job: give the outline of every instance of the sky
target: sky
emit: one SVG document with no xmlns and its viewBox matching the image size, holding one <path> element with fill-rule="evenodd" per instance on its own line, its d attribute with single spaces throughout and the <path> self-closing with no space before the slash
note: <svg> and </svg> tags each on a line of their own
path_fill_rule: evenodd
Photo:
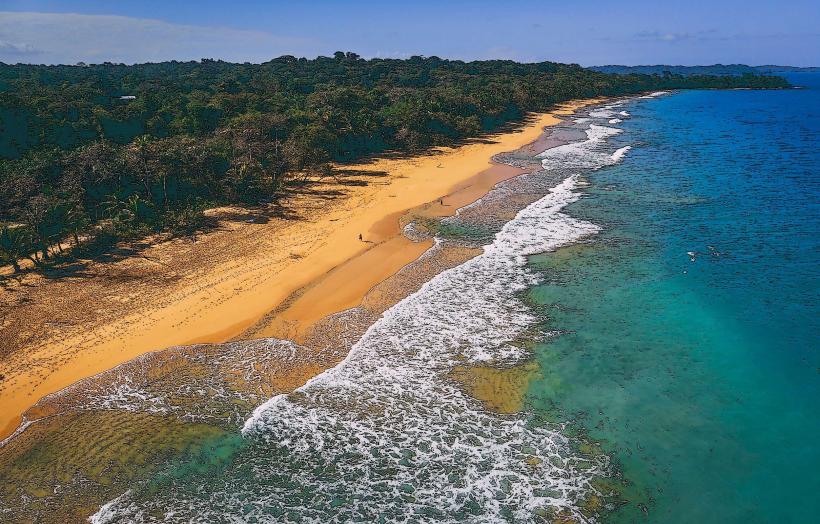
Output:
<svg viewBox="0 0 820 524">
<path fill-rule="evenodd" d="M 418 55 L 466 60 L 511 59 L 524 62 L 551 61 L 589 65 L 622 64 L 628 65 L 651 64 L 694 65 L 730 63 L 820 66 L 820 0 L 689 0 L 685 1 L 643 0 L 598 1 L 554 0 L 421 0 L 400 2 L 363 0 L 266 1 L 260 0 L 78 0 L 74 1 L 0 0 L 0 63 L 132 63 L 209 58 L 240 62 L 262 62 L 285 54 L 310 58 L 339 51 L 353 51 L 364 57 L 406 57 Z"/>
</svg>

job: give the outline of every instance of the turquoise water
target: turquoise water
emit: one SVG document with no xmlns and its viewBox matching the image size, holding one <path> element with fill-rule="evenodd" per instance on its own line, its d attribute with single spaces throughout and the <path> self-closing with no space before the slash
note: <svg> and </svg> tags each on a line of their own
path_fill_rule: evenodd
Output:
<svg viewBox="0 0 820 524">
<path fill-rule="evenodd" d="M 479 256 L 442 272 L 385 312 L 352 347 L 346 359 L 297 390 L 265 401 L 241 425 L 198 455 L 180 457 L 147 482 L 138 484 L 97 511 L 93 522 L 552 522 L 566 517 L 575 522 L 814 522 L 820 511 L 820 356 L 818 350 L 819 189 L 816 176 L 820 138 L 820 75 L 802 75 L 794 79 L 813 88 L 787 91 L 692 91 L 623 101 L 588 110 L 553 130 L 569 142 L 523 162 L 541 169 L 507 181 L 439 226 L 439 240 L 428 256 L 452 242 L 483 247 Z M 466 393 L 461 383 L 450 378 L 455 369 L 476 366 L 516 367 L 535 358 L 541 374 L 529 384 L 527 410 L 514 414 L 495 413 Z M 127 410 L 150 412 L 174 398 L 152 391 L 128 396 Z M 621 479 L 618 509 L 598 505 L 613 477 Z M 242 354 L 240 341 L 225 346 Z"/>
<path fill-rule="evenodd" d="M 547 281 L 530 291 L 530 298 L 546 307 L 548 328 L 566 332 L 536 348 L 543 376 L 531 384 L 528 396 L 533 407 L 573 421 L 612 454 L 630 485 L 624 496 L 630 502 L 606 520 L 614 522 L 817 522 L 820 517 L 820 362 L 818 300 L 820 260 L 820 75 L 800 74 L 789 79 L 809 89 L 782 91 L 691 91 L 627 104 L 632 117 L 618 126 L 625 131 L 611 141 L 633 146 L 622 163 L 591 173 L 586 197 L 566 208 L 570 215 L 601 225 L 605 229 L 590 242 L 532 258 L 530 264 L 545 274 Z"/>
</svg>

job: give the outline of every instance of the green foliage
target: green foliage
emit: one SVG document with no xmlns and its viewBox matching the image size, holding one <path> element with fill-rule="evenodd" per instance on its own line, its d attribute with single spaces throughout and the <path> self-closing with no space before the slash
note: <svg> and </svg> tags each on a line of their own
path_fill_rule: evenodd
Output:
<svg viewBox="0 0 820 524">
<path fill-rule="evenodd" d="M 820 68 L 814 67 L 779 66 L 775 65 L 751 66 L 740 64 L 716 64 L 705 66 L 650 65 L 644 66 L 633 66 L 609 65 L 592 67 L 591 69 L 605 73 L 628 74 L 633 73 L 650 74 L 703 75 L 755 75 L 777 73 L 804 72 L 819 72 Z"/>
<path fill-rule="evenodd" d="M 25 226 L 14 226 L 4 225 L 0 230 L 0 262 L 4 265 L 12 265 L 16 273 L 21 270 L 17 261 L 31 253 L 32 243 L 30 231 Z"/>
<path fill-rule="evenodd" d="M 133 65 L 49 66 L 0 64 L 0 222 L 23 225 L 4 229 L 2 259 L 8 264 L 13 253 L 31 256 L 38 264 L 62 254 L 64 241 L 71 238 L 75 249 L 159 231 L 190 235 L 202 226 L 202 209 L 213 204 L 269 202 L 284 190 L 287 177 L 328 176 L 332 162 L 348 161 L 390 150 L 411 151 L 479 135 L 535 111 L 542 111 L 569 99 L 679 88 L 785 87 L 785 81 L 777 77 L 747 76 L 611 75 L 557 63 L 520 64 L 510 61 L 463 62 L 421 57 L 363 60 L 355 53 L 340 53 L 311 60 L 284 56 L 262 64 L 236 64 L 210 60 Z"/>
</svg>

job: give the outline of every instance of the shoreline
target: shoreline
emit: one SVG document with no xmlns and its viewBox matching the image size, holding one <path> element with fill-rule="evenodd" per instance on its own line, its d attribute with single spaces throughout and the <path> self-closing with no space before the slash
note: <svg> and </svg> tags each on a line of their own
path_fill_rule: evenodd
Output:
<svg viewBox="0 0 820 524">
<path fill-rule="evenodd" d="M 92 327 L 100 344 L 88 344 L 88 333 L 37 348 L 30 357 L 57 356 L 62 364 L 50 369 L 41 367 L 17 375 L 6 373 L 7 359 L 0 362 L 0 371 L 7 375 L 0 394 L 0 440 L 5 439 L 21 425 L 22 415 L 43 398 L 81 380 L 102 373 L 146 353 L 157 352 L 170 347 L 202 343 L 218 343 L 253 336 L 304 339 L 320 320 L 360 304 L 369 291 L 426 252 L 432 241 L 413 242 L 402 235 L 400 219 L 409 215 L 435 217 L 446 216 L 480 198 L 499 182 L 521 174 L 524 170 L 492 162 L 493 156 L 515 150 L 537 141 L 545 128 L 561 121 L 559 117 L 600 101 L 595 99 L 567 103 L 548 113 L 541 114 L 514 131 L 495 136 L 491 140 L 438 150 L 420 157 L 377 160 L 367 164 L 343 167 L 343 171 L 358 170 L 366 175 L 389 177 L 389 183 L 365 185 L 351 198 L 314 221 L 295 224 L 300 231 L 291 232 L 277 247 L 307 247 L 307 254 L 293 251 L 281 261 L 261 256 L 254 271 L 237 275 L 235 262 L 209 269 L 210 282 L 182 289 L 182 298 L 158 308 L 137 310 L 106 325 Z M 279 271 L 270 271 L 271 262 L 277 263 Z M 327 239 L 328 227 L 333 227 L 333 235 Z M 358 234 L 363 234 L 365 242 L 358 241 Z"/>
<path fill-rule="evenodd" d="M 450 192 L 436 200 L 396 214 L 386 216 L 369 230 L 364 239 L 380 238 L 372 248 L 343 262 L 296 292 L 278 308 L 263 317 L 234 340 L 270 337 L 293 340 L 298 343 L 304 342 L 317 322 L 329 316 L 360 305 L 370 290 L 419 258 L 433 246 L 433 241 L 428 239 L 414 242 L 402 234 L 402 224 L 413 218 L 439 218 L 454 215 L 455 211 L 478 200 L 497 184 L 523 174 L 526 170 L 491 161 L 491 166 L 458 184 Z"/>
</svg>

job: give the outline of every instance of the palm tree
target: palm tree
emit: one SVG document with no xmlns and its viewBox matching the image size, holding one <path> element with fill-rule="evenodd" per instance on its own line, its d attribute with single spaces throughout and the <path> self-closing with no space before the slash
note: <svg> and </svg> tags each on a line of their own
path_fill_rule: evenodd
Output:
<svg viewBox="0 0 820 524">
<path fill-rule="evenodd" d="M 135 139 L 130 145 L 128 149 L 136 165 L 135 168 L 137 178 L 141 181 L 145 189 L 146 195 L 149 199 L 153 198 L 151 189 L 152 177 L 149 162 L 154 153 L 152 146 L 152 138 L 148 135 L 141 135 Z"/>
<path fill-rule="evenodd" d="M 10 264 L 16 273 L 20 271 L 19 260 L 31 253 L 31 234 L 25 227 L 19 226 L 4 225 L 0 231 L 0 261 L 2 261 L 3 265 Z"/>
<path fill-rule="evenodd" d="M 67 228 L 72 235 L 76 247 L 80 246 L 79 233 L 82 231 L 90 224 L 89 218 L 82 204 L 74 203 L 66 209 L 65 217 Z"/>
</svg>

